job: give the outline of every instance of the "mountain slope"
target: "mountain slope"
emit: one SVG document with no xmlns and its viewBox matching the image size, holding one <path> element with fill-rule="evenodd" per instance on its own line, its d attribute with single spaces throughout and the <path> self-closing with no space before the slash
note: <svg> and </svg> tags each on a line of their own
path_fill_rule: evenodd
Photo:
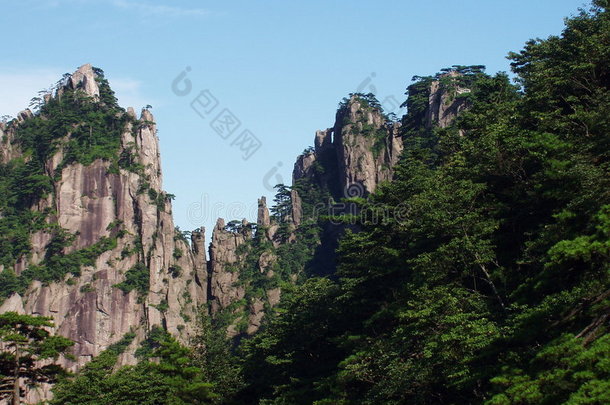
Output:
<svg viewBox="0 0 610 405">
<path fill-rule="evenodd" d="M 36 114 L 26 109 L 17 119 L 2 127 L 2 209 L 0 247 L 2 312 L 10 310 L 53 317 L 57 332 L 75 341 L 75 362 L 65 359 L 64 363 L 71 368 L 79 367 L 130 332 L 137 332 L 136 345 L 154 325 L 162 326 L 185 342 L 194 331 L 189 319 L 196 318 L 196 307 L 206 302 L 207 281 L 205 252 L 191 248 L 181 233 L 175 231 L 171 214 L 171 196 L 163 191 L 159 151 L 154 118 L 148 110 L 143 110 L 138 119 L 133 111 L 120 108 L 100 70 L 85 64 L 72 75 L 66 75 L 52 94 L 45 95 Z M 131 349 L 121 360 L 121 364 L 136 362 Z M 193 238 L 199 241 L 203 233 L 194 233 Z"/>
</svg>

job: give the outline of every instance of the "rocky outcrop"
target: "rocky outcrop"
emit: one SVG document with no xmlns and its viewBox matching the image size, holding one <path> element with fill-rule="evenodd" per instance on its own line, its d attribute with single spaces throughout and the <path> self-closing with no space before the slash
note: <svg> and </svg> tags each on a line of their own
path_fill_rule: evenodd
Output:
<svg viewBox="0 0 610 405">
<path fill-rule="evenodd" d="M 317 156 L 314 150 L 310 150 L 298 156 L 294 166 L 293 173 L 293 184 L 295 179 L 299 179 L 309 177 L 312 175 L 314 164 L 317 160 Z"/>
<path fill-rule="evenodd" d="M 266 201 L 266 197 L 262 196 L 258 201 L 258 206 L 257 225 L 265 235 L 266 239 L 273 242 L 275 238 L 275 235 L 278 229 L 278 225 L 276 223 L 272 222 L 270 216 Z"/>
<path fill-rule="evenodd" d="M 437 126 L 441 128 L 445 128 L 450 125 L 460 112 L 468 108 L 468 102 L 465 98 L 457 97 L 458 95 L 469 93 L 470 90 L 459 85 L 456 79 L 461 76 L 458 72 L 452 71 L 440 76 L 438 80 L 434 80 L 430 85 L 428 107 L 426 111 L 425 124 L 428 129 Z"/>
<path fill-rule="evenodd" d="M 374 191 L 379 183 L 391 180 L 393 172 L 393 167 L 397 162 L 403 145 L 398 132 L 398 124 L 388 122 L 379 109 L 370 106 L 367 101 L 357 96 L 352 96 L 345 107 L 338 112 L 334 131 L 334 143 L 337 154 L 340 184 L 345 197 L 363 197 Z"/>
<path fill-rule="evenodd" d="M 136 338 L 128 350 L 120 356 L 119 365 L 135 363 L 134 351 L 154 326 L 161 326 L 185 343 L 195 332 L 194 322 L 202 305 L 207 304 L 213 317 L 229 313 L 235 316 L 227 328 L 229 336 L 255 333 L 260 327 L 266 311 L 279 303 L 281 295 L 278 266 L 283 259 L 278 248 L 285 244 L 298 243 L 299 226 L 311 219 L 311 207 L 318 202 L 333 204 L 346 197 L 365 197 L 376 190 L 380 183 L 390 180 L 403 147 L 399 124 L 388 120 L 374 99 L 361 95 L 352 95 L 339 109 L 333 127 L 315 132 L 314 145 L 298 157 L 293 170 L 293 187 L 290 192 L 291 212 L 279 220 L 270 216 L 265 197 L 259 198 L 257 224 L 219 220 L 213 230 L 207 261 L 204 229 L 193 230 L 189 240 L 174 227 L 170 197 L 164 192 L 155 118 L 146 108 L 138 116 L 132 108 L 117 111 L 116 117 L 122 129 L 117 155 L 132 162 L 126 168 L 106 159 L 97 159 L 84 164 L 65 159 L 69 154 L 70 133 L 55 141 L 57 147 L 44 163 L 44 175 L 49 176 L 51 191 L 32 203 L 31 210 L 45 215 L 46 226 L 37 228 L 29 236 L 31 252 L 18 258 L 11 269 L 18 275 L 33 266 L 43 265 L 59 232 L 69 236 L 69 242 L 55 255 L 66 256 L 84 252 L 95 252 L 95 257 L 82 266 L 78 275 L 67 274 L 63 280 L 45 283 L 34 280 L 25 292 L 8 297 L 0 304 L 0 312 L 12 311 L 53 317 L 57 332 L 75 341 L 73 352 L 76 360 L 62 359 L 62 364 L 74 371 L 130 332 L 135 332 Z M 442 77 L 431 83 L 425 119 L 426 127 L 447 127 L 468 105 L 465 98 L 455 96 L 469 92 L 463 87 L 446 85 L 447 81 Z M 91 65 L 82 65 L 73 75 L 66 76 L 54 93 L 44 96 L 45 102 L 77 92 L 102 106 L 112 102 L 107 86 Z M 15 140 L 18 128 L 37 116 L 29 110 L 23 110 L 11 123 L 0 123 L 0 165 L 18 158 L 29 159 Z M 343 228 L 327 224 L 320 235 L 322 241 L 316 250 L 317 260 L 331 268 L 336 242 Z M 148 280 L 147 289 L 135 288 L 125 283 L 134 272 Z M 42 389 L 42 394 L 31 393 L 27 400 L 43 399 L 49 390 Z M 282 281 L 296 282 L 297 274 L 282 274 Z M 447 73 L 449 79 L 456 77 L 454 73 Z M 9 271 L 0 264 L 0 271 Z"/>
<path fill-rule="evenodd" d="M 269 212 L 266 202 L 266 198 L 267 197 L 263 196 L 258 200 L 258 207 L 257 224 L 263 227 L 269 227 L 271 224 Z"/>
<path fill-rule="evenodd" d="M 213 231 L 211 244 L 209 250 L 210 259 L 209 266 L 210 294 L 209 298 L 211 313 L 213 315 L 224 309 L 228 308 L 231 304 L 244 298 L 245 290 L 244 285 L 238 285 L 239 277 L 239 266 L 242 255 L 238 254 L 238 248 L 246 243 L 251 239 L 251 234 L 246 227 L 236 232 L 225 229 L 225 223 L 223 219 L 219 218 Z M 243 225 L 247 225 L 244 221 Z"/>
<path fill-rule="evenodd" d="M 260 298 L 254 298 L 249 306 L 248 321 L 248 325 L 246 331 L 247 334 L 250 335 L 254 334 L 260 328 L 262 320 L 264 316 L 264 309 L 265 305 L 263 300 Z"/>
<path fill-rule="evenodd" d="M 303 213 L 302 210 L 302 201 L 297 190 L 292 188 L 291 193 L 291 218 L 292 224 L 297 228 L 301 223 Z"/>
<path fill-rule="evenodd" d="M 403 149 L 400 124 L 388 121 L 374 99 L 360 94 L 355 94 L 346 99 L 337 112 L 335 123 L 332 128 L 316 131 L 313 147 L 298 156 L 293 169 L 293 187 L 300 182 L 306 181 L 323 191 L 328 192 L 336 201 L 345 197 L 364 197 L 373 192 L 381 182 L 392 180 L 394 166 L 398 161 Z M 467 97 L 459 97 L 471 91 L 460 84 L 460 73 L 452 71 L 439 76 L 427 89 L 428 101 L 424 116 L 424 126 L 429 129 L 436 127 L 444 128 L 451 124 L 456 117 L 469 106 Z"/>
<path fill-rule="evenodd" d="M 14 138 L 16 127 L 27 119 L 32 116 L 32 112 L 28 109 L 21 111 L 17 114 L 17 118 L 8 123 L 0 122 L 0 164 L 5 164 L 14 159 L 20 157 L 22 153 Z"/>
<path fill-rule="evenodd" d="M 191 233 L 191 241 L 194 263 L 194 271 L 196 286 L 198 289 L 196 297 L 202 297 L 197 301 L 204 302 L 208 302 L 207 292 L 208 290 L 208 266 L 206 257 L 205 228 L 202 228 L 195 230 Z"/>
<path fill-rule="evenodd" d="M 242 334 L 251 335 L 259 329 L 267 308 L 271 308 L 279 303 L 281 292 L 280 287 L 260 288 L 267 281 L 277 277 L 273 269 L 278 259 L 274 249 L 281 244 L 275 237 L 279 227 L 270 217 L 264 196 L 258 200 L 258 217 L 256 227 L 244 220 L 240 223 L 233 221 L 226 226 L 224 219 L 218 219 L 212 235 L 209 253 L 210 260 L 208 264 L 210 313 L 212 317 L 222 316 L 226 319 L 231 319 L 227 326 L 228 336 L 232 337 Z M 253 288 L 253 284 L 259 285 Z"/>
<path fill-rule="evenodd" d="M 100 96 L 100 92 L 99 87 L 96 81 L 96 75 L 91 64 L 86 64 L 82 66 L 68 78 L 65 87 L 69 88 L 74 90 L 79 89 L 89 96 L 96 98 Z"/>
<path fill-rule="evenodd" d="M 315 135 L 314 148 L 305 152 L 297 158 L 293 172 L 293 185 L 304 179 L 312 182 L 322 189 L 328 190 L 336 200 L 346 197 L 363 197 L 375 191 L 378 184 L 392 179 L 393 169 L 402 151 L 402 142 L 399 132 L 399 124 L 388 121 L 379 108 L 359 95 L 352 95 L 338 111 L 333 128 L 317 131 Z"/>
<path fill-rule="evenodd" d="M 276 220 L 270 217 L 265 197 L 258 200 L 257 235 L 270 242 L 274 249 L 297 241 L 298 227 L 317 213 L 303 213 L 304 201 L 299 190 L 304 193 L 310 207 L 312 203 L 309 193 L 313 190 L 315 197 L 329 200 L 312 202 L 332 205 L 344 198 L 365 197 L 376 190 L 379 184 L 392 179 L 394 167 L 397 163 L 403 149 L 400 124 L 389 120 L 384 114 L 375 99 L 364 95 L 353 95 L 346 99 L 338 111 L 333 128 L 316 131 L 313 148 L 308 148 L 298 157 L 294 167 L 290 197 L 291 211 L 280 222 L 284 222 L 282 231 Z M 210 252 L 209 266 L 211 311 L 213 316 L 229 307 L 237 317 L 228 327 L 229 336 L 234 336 L 242 332 L 252 334 L 259 328 L 264 315 L 265 306 L 272 307 L 279 302 L 281 291 L 278 287 L 265 290 L 265 297 L 248 297 L 247 291 L 249 280 L 240 273 L 246 259 L 251 253 L 252 234 L 244 221 L 241 227 L 227 229 L 223 220 L 219 220 L 214 230 Z M 454 97 L 469 91 L 458 86 L 450 88 L 446 86 L 447 79 L 432 81 L 429 90 L 429 102 L 425 116 L 425 126 L 446 127 L 467 105 L 463 99 Z M 341 224 L 324 223 L 321 236 L 324 241 L 318 251 L 324 262 L 332 262 L 337 240 L 346 226 Z M 256 254 L 256 267 L 264 277 L 274 277 L 273 267 L 279 257 L 271 250 Z M 240 323 L 247 328 L 241 331 L 237 328 Z M 332 263 L 328 263 L 324 269 L 333 267 Z M 450 78 L 456 77 L 454 73 L 447 73 Z M 243 300 L 238 306 L 232 305 Z M 345 209 L 345 205 L 336 205 Z"/>
<path fill-rule="evenodd" d="M 136 332 L 136 338 L 129 350 L 120 356 L 120 365 L 135 363 L 134 351 L 154 326 L 161 326 L 185 343 L 193 335 L 199 308 L 208 303 L 211 315 L 215 316 L 245 298 L 246 286 L 239 277 L 244 254 L 239 248 L 253 241 L 253 227 L 245 221 L 232 229 L 227 229 L 223 220 L 219 220 L 214 229 L 207 261 L 204 229 L 192 231 L 189 244 L 184 234 L 175 229 L 171 213 L 171 201 L 162 189 L 162 174 L 155 118 L 145 108 L 138 117 L 131 107 L 124 112 L 125 120 L 117 114 L 117 121 L 126 122 L 120 137 L 120 146 L 116 156 L 129 157 L 131 168 L 118 167 L 111 161 L 99 159 L 87 164 L 75 162 L 66 163 L 64 158 L 71 135 L 57 141 L 57 148 L 45 163 L 45 173 L 52 181 L 52 192 L 34 203 L 31 210 L 52 213 L 45 218 L 50 226 L 30 234 L 31 254 L 18 260 L 13 269 L 18 275 L 30 266 L 44 264 L 57 229 L 70 236 L 70 243 L 61 249 L 61 255 L 70 255 L 93 249 L 98 253 L 92 262 L 81 268 L 78 276 L 69 274 L 61 281 L 46 283 L 34 280 L 25 293 L 11 295 L 0 305 L 0 312 L 11 311 L 52 317 L 59 333 L 75 341 L 73 352 L 76 360 L 61 359 L 63 365 L 74 371 L 130 332 Z M 102 85 L 94 68 L 86 64 L 64 79 L 61 87 L 45 98 L 46 102 L 78 92 L 96 102 L 100 101 Z M 280 295 L 280 288 L 269 288 L 269 298 L 257 297 L 236 308 L 246 314 L 228 327 L 230 334 L 238 334 L 237 321 L 245 326 L 245 333 L 254 333 L 260 325 L 266 306 L 278 304 Z M 10 125 L 2 124 L 1 164 L 22 156 L 18 143 L 14 142 L 15 129 L 35 116 L 26 109 Z M 279 226 L 271 220 L 264 196 L 259 202 L 258 226 L 265 230 L 263 238 L 271 243 Z M 273 277 L 274 255 L 265 251 L 258 259 L 261 277 Z M 133 271 L 146 272 L 140 276 L 148 278 L 148 288 L 143 291 L 124 284 Z M 295 224 L 300 217 L 294 216 Z"/>
<path fill-rule="evenodd" d="M 130 154 L 135 164 L 143 169 L 134 171 L 112 168 L 110 161 L 98 159 L 87 165 L 76 163 L 62 164 L 67 138 L 58 143 L 57 151 L 46 161 L 45 170 L 52 182 L 53 191 L 32 206 L 32 211 L 51 212 L 46 218 L 49 227 L 30 235 L 31 255 L 20 259 L 13 268 L 18 275 L 27 267 L 41 263 L 58 228 L 71 237 L 71 242 L 61 250 L 61 256 L 89 250 L 99 253 L 91 265 L 83 266 L 79 276 L 67 275 L 63 281 L 44 284 L 34 280 L 23 295 L 14 294 L 1 304 L 0 312 L 15 310 L 24 313 L 53 317 L 57 332 L 76 342 L 72 352 L 76 360 L 63 359 L 62 363 L 74 371 L 131 331 L 137 333 L 136 344 L 145 338 L 147 331 L 156 325 L 163 327 L 185 343 L 194 332 L 193 322 L 198 306 L 206 302 L 207 276 L 203 236 L 201 232 L 193 233 L 193 248 L 175 229 L 171 213 L 171 202 L 162 189 L 162 175 L 156 126 L 153 115 L 145 109 L 137 120 L 132 109 L 125 113 L 131 116 L 122 133 L 119 155 Z M 90 65 L 84 65 L 69 77 L 54 97 L 62 97 L 68 89 L 75 89 L 96 100 L 101 96 L 96 74 Z M 145 291 L 119 287 L 126 279 L 126 274 L 135 269 L 145 272 L 149 280 L 149 289 Z M 19 156 L 20 150 L 11 142 L 13 130 L 4 126 L 7 136 L 3 139 L 1 159 L 5 163 Z M 22 113 L 11 125 L 21 125 L 33 116 L 30 111 Z M 135 363 L 132 350 L 121 357 L 122 364 Z"/>
</svg>

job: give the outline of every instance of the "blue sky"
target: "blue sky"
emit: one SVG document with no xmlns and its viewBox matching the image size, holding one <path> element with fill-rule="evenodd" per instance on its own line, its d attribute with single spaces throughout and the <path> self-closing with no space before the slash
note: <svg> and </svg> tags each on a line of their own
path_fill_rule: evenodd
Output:
<svg viewBox="0 0 610 405">
<path fill-rule="evenodd" d="M 159 130 L 165 190 L 176 195 L 173 218 L 183 230 L 206 226 L 208 233 L 218 217 L 255 219 L 257 196 L 266 195 L 272 201 L 272 185 L 279 181 L 290 183 L 292 166 L 297 155 L 313 142 L 314 132 L 332 126 L 337 103 L 346 95 L 359 89 L 375 92 L 387 107 L 404 100 L 404 90 L 414 75 L 427 75 L 452 65 L 484 64 L 489 73 L 509 70 L 506 53 L 520 50 L 527 39 L 561 33 L 564 19 L 587 2 L 562 0 L 362 1 L 269 1 L 69 0 L 1 0 L 0 29 L 4 39 L 0 56 L 0 115 L 17 113 L 36 93 L 86 62 L 102 68 L 124 107 L 152 105 Z M 224 139 L 210 126 L 217 115 L 226 116 L 228 110 L 240 123 L 233 134 L 222 133 Z M 172 90 L 172 82 L 184 71 L 192 90 L 182 97 Z M 249 140 L 256 138 L 261 146 L 246 160 L 240 146 L 244 129 Z M 195 99 L 199 101 L 198 114 L 190 105 Z"/>
</svg>

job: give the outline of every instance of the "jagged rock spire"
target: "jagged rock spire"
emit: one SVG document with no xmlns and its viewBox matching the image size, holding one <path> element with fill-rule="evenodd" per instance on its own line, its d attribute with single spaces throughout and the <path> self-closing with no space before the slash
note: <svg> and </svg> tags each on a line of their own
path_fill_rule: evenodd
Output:
<svg viewBox="0 0 610 405">
<path fill-rule="evenodd" d="M 198 308 L 207 301 L 207 266 L 202 230 L 193 234 L 193 247 L 189 246 L 183 235 L 177 233 L 171 215 L 171 203 L 163 191 L 159 149 L 154 118 L 148 110 L 143 110 L 138 121 L 132 108 L 127 110 L 130 120 L 122 120 L 118 111 L 116 125 L 123 125 L 120 146 L 115 151 L 117 159 L 129 153 L 138 168 L 113 167 L 112 159 L 96 159 L 91 162 L 64 161 L 65 146 L 72 134 L 65 134 L 45 163 L 44 172 L 54 190 L 31 206 L 31 210 L 40 213 L 53 212 L 45 218 L 50 226 L 29 233 L 31 254 L 21 257 L 13 267 L 16 274 L 31 265 L 42 265 L 55 230 L 60 228 L 68 235 L 75 235 L 70 244 L 62 249 L 63 256 L 82 249 L 104 250 L 86 266 L 81 266 L 78 276 L 67 275 L 66 279 L 47 283 L 34 280 L 25 292 L 8 297 L 0 307 L 0 312 L 11 310 L 53 317 L 57 332 L 76 342 L 71 352 L 76 360 L 61 359 L 73 372 L 131 331 L 136 333 L 134 344 L 119 358 L 119 365 L 135 363 L 134 350 L 153 326 L 162 326 L 185 343 L 194 332 L 194 321 Z M 76 89 L 99 101 L 100 90 L 94 68 L 88 63 L 62 80 L 55 97 L 61 97 L 68 89 Z M 23 121 L 36 119 L 30 110 L 23 110 L 10 130 L 2 129 L 0 161 L 4 163 L 24 156 L 13 136 Z M 148 278 L 148 289 L 119 288 L 128 273 L 138 271 Z"/>
<path fill-rule="evenodd" d="M 99 97 L 100 94 L 99 87 L 95 79 L 96 75 L 91 64 L 85 64 L 80 67 L 70 77 L 67 81 L 66 87 L 73 89 L 80 89 L 90 96 L 95 97 Z"/>
<path fill-rule="evenodd" d="M 257 224 L 260 226 L 265 227 L 269 227 L 271 223 L 270 220 L 269 210 L 268 210 L 266 202 L 266 198 L 267 197 L 263 196 L 258 200 L 258 209 Z"/>
<path fill-rule="evenodd" d="M 291 216 L 292 222 L 296 228 L 300 225 L 302 217 L 302 203 L 301 199 L 297 190 L 293 188 L 291 191 Z"/>
</svg>

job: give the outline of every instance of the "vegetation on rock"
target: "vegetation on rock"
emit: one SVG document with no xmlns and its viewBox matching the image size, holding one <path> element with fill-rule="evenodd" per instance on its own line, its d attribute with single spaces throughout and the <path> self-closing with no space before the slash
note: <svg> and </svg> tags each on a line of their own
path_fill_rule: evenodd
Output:
<svg viewBox="0 0 610 405">
<path fill-rule="evenodd" d="M 117 358 L 133 342 L 131 334 L 56 386 L 54 404 L 342 404 L 601 404 L 610 403 L 610 343 L 608 324 L 610 309 L 610 15 L 607 0 L 595 0 L 592 8 L 568 19 L 562 35 L 528 42 L 522 52 L 509 54 L 517 81 L 513 84 L 506 73 L 486 74 L 482 66 L 453 66 L 432 76 L 416 77 L 407 89 L 406 112 L 400 128 L 405 147 L 391 182 L 379 184 L 371 196 L 348 199 L 359 215 L 342 212 L 343 223 L 320 213 L 341 201 L 336 163 L 321 151 L 307 176 L 291 186 L 279 185 L 270 221 L 255 227 L 236 220 L 217 230 L 233 244 L 238 259 L 225 267 L 231 277 L 238 272 L 239 298 L 211 316 L 202 308 L 199 334 L 191 339 L 191 347 L 183 346 L 161 327 L 152 327 L 136 353 L 140 363 L 116 369 Z M 45 226 L 45 214 L 33 214 L 28 207 L 51 190 L 40 166 L 61 137 L 52 135 L 45 148 L 30 140 L 42 135 L 34 127 L 18 135 L 31 157 L 0 168 L 1 208 L 0 264 L 11 266 L 29 251 L 27 233 Z M 61 257 L 59 253 L 70 238 L 55 228 L 48 259 L 18 276 L 6 269 L 0 273 L 4 298 L 33 280 L 51 281 L 75 273 L 116 239 L 100 240 L 101 245 Z M 90 126 L 59 123 L 77 134 L 66 158 L 86 164 L 92 158 L 116 159 L 114 140 L 99 141 L 96 129 L 107 121 L 85 109 Z M 467 104 L 452 121 L 436 126 L 429 122 L 431 88 Z M 141 262 L 125 273 L 125 281 L 114 287 L 143 294 L 150 290 L 149 269 Z M 267 305 L 260 329 L 255 334 L 247 332 L 253 303 Z M 144 181 L 140 191 L 161 207 L 169 196 L 151 190 Z M 382 111 L 373 95 L 356 94 L 364 108 Z M 298 192 L 302 214 L 298 225 L 293 218 L 293 191 Z M 351 129 L 371 138 L 381 135 L 362 122 Z M 268 293 L 281 287 L 281 301 L 271 309 Z M 140 169 L 126 156 L 121 156 L 122 168 Z M 25 189 L 10 192 L 11 182 L 26 180 Z M 350 98 L 340 103 L 338 117 L 344 117 Z M 104 104 L 113 106 L 111 94 L 103 91 Z M 168 298 L 155 307 L 166 315 Z M 186 253 L 177 247 L 172 256 L 177 261 Z M 176 263 L 170 269 L 171 276 L 183 274 Z M 174 239 L 183 240 L 185 235 L 176 229 Z M 30 125 L 48 126 L 35 118 Z M 232 339 L 227 338 L 228 327 L 233 327 Z"/>
<path fill-rule="evenodd" d="M 53 383 L 60 377 L 66 375 L 66 371 L 58 365 L 44 361 L 51 359 L 55 360 L 72 346 L 73 342 L 61 336 L 51 334 L 46 328 L 54 327 L 51 318 L 23 315 L 12 312 L 0 313 L 0 342 L 2 349 L 0 353 L 0 399 L 10 399 L 12 405 L 19 405 L 26 386 L 32 387 L 44 383 Z"/>
</svg>

